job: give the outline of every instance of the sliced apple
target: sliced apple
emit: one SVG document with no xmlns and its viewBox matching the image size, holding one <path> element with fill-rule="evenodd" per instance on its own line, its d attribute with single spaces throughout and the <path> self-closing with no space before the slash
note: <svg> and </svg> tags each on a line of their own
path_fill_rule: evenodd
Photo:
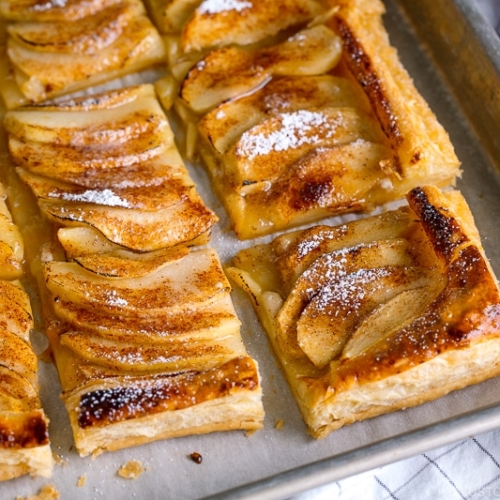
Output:
<svg viewBox="0 0 500 500">
<path fill-rule="evenodd" d="M 16 335 L 28 343 L 30 331 L 33 326 L 33 317 L 31 305 L 29 297 L 18 281 L 8 281 L 0 280 L 0 327 Z"/>
<path fill-rule="evenodd" d="M 13 221 L 10 213 L 5 202 L 5 194 L 3 186 L 0 183 L 0 279 L 16 279 L 21 277 L 23 273 L 22 263 L 24 258 L 24 245 L 22 237 L 18 227 Z"/>
<path fill-rule="evenodd" d="M 61 335 L 61 344 L 70 349 L 83 359 L 91 363 L 132 373 L 140 372 L 175 372 L 194 369 L 198 371 L 208 369 L 226 362 L 242 353 L 242 344 L 240 339 L 234 336 L 223 341 L 211 342 L 177 342 L 173 341 L 154 343 L 148 342 L 142 339 L 142 343 L 120 342 L 89 333 L 72 332 Z"/>
<path fill-rule="evenodd" d="M 255 190 L 255 184 L 267 187 L 267 183 L 275 180 L 303 156 L 312 151 L 325 147 L 331 147 L 357 141 L 365 141 L 383 143 L 383 138 L 378 124 L 365 115 L 352 108 L 324 108 L 316 110 L 300 110 L 288 113 L 282 113 L 264 120 L 245 132 L 226 155 L 224 164 L 229 182 L 243 195 L 248 189 Z"/>
<path fill-rule="evenodd" d="M 112 242 L 132 250 L 146 252 L 191 242 L 203 235 L 207 235 L 217 220 L 216 215 L 206 207 L 196 193 L 191 193 L 191 197 L 169 208 L 158 210 L 153 212 L 149 211 L 82 203 L 39 200 L 40 209 L 49 217 L 64 226 L 82 226 L 87 225 L 96 229 L 106 236 Z"/>
<path fill-rule="evenodd" d="M 166 179 L 157 184 L 148 186 L 135 186 L 121 185 L 90 189 L 86 187 L 51 179 L 47 177 L 36 175 L 18 167 L 17 171 L 21 178 L 31 189 L 37 198 L 44 200 L 56 200 L 96 204 L 113 207 L 120 207 L 150 211 L 161 210 L 172 207 L 188 198 L 190 192 L 196 188 L 193 183 L 187 184 L 184 179 Z"/>
<path fill-rule="evenodd" d="M 104 253 L 113 252 L 124 248 L 113 243 L 101 233 L 93 228 L 89 227 L 66 227 L 58 230 L 57 236 L 65 252 L 67 260 L 72 260 L 76 257 Z"/>
<path fill-rule="evenodd" d="M 397 295 L 386 302 L 381 304 L 361 320 L 361 321 L 356 327 L 349 340 L 342 351 L 342 358 L 354 358 L 366 351 L 372 346 L 390 336 L 393 332 L 402 328 L 413 319 L 421 316 L 437 294 L 434 287 L 428 286 L 424 286 L 413 289 L 406 290 Z"/>
<path fill-rule="evenodd" d="M 189 253 L 181 260 L 160 268 L 157 272 L 138 278 L 105 278 L 90 272 L 75 263 L 59 262 L 47 262 L 45 266 L 45 275 L 47 286 L 54 296 L 55 301 L 60 300 L 73 302 L 83 308 L 93 309 L 107 315 L 128 315 L 135 316 L 174 315 L 187 310 L 205 307 L 214 303 L 230 292 L 230 286 L 223 272 L 215 250 L 209 249 Z"/>
<path fill-rule="evenodd" d="M 245 45 L 255 43 L 277 34 L 284 29 L 306 23 L 314 17 L 323 13 L 325 9 L 320 3 L 313 0 L 276 0 L 272 2 L 250 2 L 241 0 L 226 4 L 217 4 L 207 1 L 201 2 L 185 25 L 182 33 L 181 44 L 184 52 L 197 51 L 230 44 Z"/>
<path fill-rule="evenodd" d="M 301 31 L 286 41 L 272 47 L 259 49 L 252 51 L 247 51 L 233 47 L 227 47 L 213 51 L 195 65 L 188 73 L 182 84 L 181 97 L 193 111 L 204 112 L 224 101 L 255 90 L 275 76 L 295 76 L 316 75 L 326 73 L 336 65 L 341 57 L 342 47 L 339 37 L 323 25 Z"/>
<path fill-rule="evenodd" d="M 384 240 L 404 238 L 409 234 L 417 221 L 413 213 L 406 206 L 396 210 L 388 211 L 372 217 L 356 220 L 336 227 L 321 225 L 279 236 L 272 242 L 273 250 L 277 257 L 275 261 L 277 270 L 284 288 L 287 293 L 291 290 L 298 278 L 317 258 L 323 254 L 363 244 L 370 244 L 379 240 Z"/>
<path fill-rule="evenodd" d="M 24 408 L 26 410 L 38 408 L 40 407 L 40 400 L 36 389 L 27 379 L 9 368 L 0 365 L 0 389 L 3 393 L 23 402 Z"/>
<path fill-rule="evenodd" d="M 58 317 L 72 326 L 73 328 L 97 332 L 103 336 L 120 340 L 128 339 L 133 342 L 148 341 L 161 341 L 169 338 L 186 341 L 191 340 L 201 341 L 225 337 L 239 333 L 240 324 L 229 294 L 222 297 L 212 304 L 194 309 L 187 309 L 175 314 L 157 314 L 149 316 L 145 315 L 126 315 L 118 314 L 109 316 L 93 309 L 84 309 L 76 303 L 59 300 L 54 303 L 54 309 Z"/>
<path fill-rule="evenodd" d="M 199 123 L 199 131 L 213 146 L 220 153 L 225 153 L 236 140 L 246 131 L 268 117 L 285 112 L 289 113 L 303 109 L 330 107 L 350 107 L 369 112 L 370 108 L 364 95 L 359 92 L 348 79 L 329 75 L 302 76 L 274 78 L 262 88 L 248 95 L 228 102 L 224 102 L 203 116 Z"/>
<path fill-rule="evenodd" d="M 19 375 L 27 379 L 34 387 L 38 387 L 37 376 L 38 361 L 36 356 L 32 349 L 31 345 L 17 335 L 0 326 L 0 365 L 15 372 Z"/>
<path fill-rule="evenodd" d="M 276 317 L 278 339 L 283 348 L 292 354 L 297 356 L 301 355 L 301 350 L 296 340 L 296 324 L 304 309 L 308 304 L 324 287 L 331 286 L 343 278 L 361 269 L 375 269 L 386 266 L 409 266 L 413 264 L 413 260 L 409 252 L 408 242 L 404 239 L 395 239 L 374 242 L 341 249 L 321 256 L 301 275 L 288 295 Z"/>
<path fill-rule="evenodd" d="M 297 323 L 297 341 L 301 349 L 318 368 L 322 368 L 340 354 L 344 346 L 360 320 L 372 311 L 380 304 L 385 302 L 404 291 L 412 288 L 421 287 L 429 281 L 429 277 L 424 277 L 420 268 L 416 267 L 410 268 L 398 265 L 392 265 L 384 267 L 368 269 L 361 269 L 323 287 L 317 292 L 303 310 Z"/>
<path fill-rule="evenodd" d="M 179 33 L 194 11 L 197 5 L 199 5 L 201 0 L 171 0 L 167 2 L 160 0 L 150 0 L 148 2 L 151 6 L 152 15 L 161 33 Z"/>
</svg>

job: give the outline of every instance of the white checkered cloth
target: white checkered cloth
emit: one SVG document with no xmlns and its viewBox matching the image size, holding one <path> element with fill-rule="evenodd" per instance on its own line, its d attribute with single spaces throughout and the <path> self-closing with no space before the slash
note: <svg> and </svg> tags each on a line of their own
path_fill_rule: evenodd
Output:
<svg viewBox="0 0 500 500">
<path fill-rule="evenodd" d="M 296 496 L 292 500 L 460 500 L 472 500 L 500 498 L 500 430 L 474 437 L 392 464 L 372 470 Z M 475 0 L 480 11 L 500 34 L 500 0 Z"/>
</svg>

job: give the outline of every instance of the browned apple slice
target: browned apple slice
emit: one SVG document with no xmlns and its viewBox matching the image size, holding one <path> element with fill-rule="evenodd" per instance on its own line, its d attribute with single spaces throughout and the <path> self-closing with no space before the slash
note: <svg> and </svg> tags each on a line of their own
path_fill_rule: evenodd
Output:
<svg viewBox="0 0 500 500">
<path fill-rule="evenodd" d="M 402 292 L 386 302 L 381 304 L 361 320 L 361 321 L 356 327 L 349 340 L 346 344 L 342 352 L 342 358 L 353 358 L 360 355 L 378 342 L 390 336 L 392 332 L 399 331 L 414 318 L 421 316 L 429 305 L 437 295 L 434 287 L 428 286 L 424 286 Z"/>
<path fill-rule="evenodd" d="M 256 89 L 268 81 L 270 77 L 279 75 L 300 76 L 324 74 L 334 67 L 340 59 L 342 50 L 340 39 L 330 30 L 323 25 L 301 31 L 278 45 L 253 51 L 247 51 L 233 47 L 227 47 L 213 51 L 200 61 L 191 69 L 182 83 L 181 97 L 195 112 L 204 112 L 226 100 L 242 95 Z"/>
<path fill-rule="evenodd" d="M 34 387 L 38 387 L 38 381 L 37 374 L 38 363 L 37 358 L 30 344 L 15 334 L 0 325 L 0 365 L 5 367 L 15 372 L 29 381 Z"/>
<path fill-rule="evenodd" d="M 221 268 L 217 255 L 213 249 L 191 252 L 182 259 L 160 268 L 158 271 L 139 278 L 107 278 L 94 274 L 75 263 L 48 261 L 45 266 L 45 275 L 47 286 L 57 300 L 73 302 L 83 308 L 94 309 L 102 314 L 115 315 L 149 316 L 156 315 L 173 315 L 187 310 L 209 306 L 230 292 L 230 286 Z"/>
<path fill-rule="evenodd" d="M 148 0 L 148 3 L 151 7 L 151 14 L 157 26 L 161 33 L 179 33 L 184 25 L 192 14 L 196 6 L 200 4 L 201 0 L 171 0 L 167 2 L 160 0 Z"/>
<path fill-rule="evenodd" d="M 16 224 L 13 223 L 11 215 L 5 201 L 6 195 L 3 185 L 0 182 L 0 279 L 16 279 L 21 277 L 23 273 L 22 263 L 24 258 L 24 246 L 21 234 Z"/>
<path fill-rule="evenodd" d="M 9 368 L 0 365 L 0 390 L 5 394 L 15 399 L 23 402 L 23 409 L 28 410 L 35 409 L 40 407 L 40 400 L 36 389 L 27 379 Z"/>
<path fill-rule="evenodd" d="M 208 234 L 217 219 L 216 215 L 204 205 L 202 201 L 195 193 L 191 193 L 190 198 L 169 208 L 155 211 L 150 211 L 85 203 L 39 200 L 39 204 L 42 211 L 53 220 L 67 226 L 78 226 L 87 225 L 96 229 L 106 236 L 110 241 L 130 249 L 143 252 L 156 250 L 190 242 Z"/>
<path fill-rule="evenodd" d="M 210 0 L 204 0 L 196 9 L 193 15 L 186 23 L 182 33 L 182 47 L 184 52 L 197 51 L 219 46 L 232 44 L 243 45 L 251 44 L 277 34 L 284 29 L 308 22 L 314 17 L 322 13 L 325 9 L 320 3 L 313 0 L 276 0 L 272 2 L 252 2 L 244 0 L 235 0 L 231 2 L 214 2 Z"/>
<path fill-rule="evenodd" d="M 93 309 L 85 309 L 78 304 L 61 300 L 54 303 L 54 310 L 60 319 L 70 324 L 76 329 L 95 331 L 109 338 L 115 338 L 121 340 L 127 339 L 136 342 L 146 339 L 150 341 L 161 341 L 169 338 L 187 341 L 191 339 L 199 341 L 220 338 L 239 332 L 240 324 L 231 301 L 230 295 L 225 295 L 213 304 L 189 310 L 184 310 L 177 314 L 133 315 L 124 315 L 118 314 L 109 316 Z"/>
<path fill-rule="evenodd" d="M 29 342 L 29 334 L 33 324 L 33 317 L 31 305 L 29 297 L 18 281 L 8 281 L 0 280 L 0 327 L 16 335 L 26 342 Z"/>
<path fill-rule="evenodd" d="M 188 370 L 194 370 L 199 371 L 209 369 L 228 361 L 243 352 L 241 340 L 236 335 L 225 340 L 198 342 L 179 342 L 173 341 L 152 343 L 147 341 L 143 336 L 140 343 L 133 343 L 127 340 L 119 341 L 86 332 L 71 332 L 61 335 L 61 344 L 77 353 L 81 358 L 94 364 L 124 371 L 128 373 L 155 372 L 176 372 Z"/>
<path fill-rule="evenodd" d="M 408 243 L 405 239 L 394 239 L 374 242 L 341 249 L 321 256 L 301 275 L 288 295 L 276 317 L 278 339 L 282 345 L 286 347 L 287 351 L 299 357 L 302 353 L 296 339 L 296 324 L 304 309 L 324 287 L 331 286 L 360 269 L 376 269 L 387 266 L 409 266 L 413 264 Z"/>
<path fill-rule="evenodd" d="M 276 179 L 300 158 L 309 152 L 324 147 L 331 147 L 355 141 L 366 141 L 383 143 L 383 138 L 379 126 L 367 116 L 351 108 L 324 108 L 316 110 L 300 110 L 288 113 L 282 113 L 267 119 L 245 132 L 235 144 L 225 158 L 226 174 L 230 183 L 242 193 L 256 189 L 256 184 L 262 189 L 267 188 L 267 183 Z"/>
<path fill-rule="evenodd" d="M 275 78 L 262 88 L 246 96 L 223 103 L 204 115 L 198 126 L 200 132 L 213 146 L 220 153 L 225 153 L 229 148 L 243 133 L 263 120 L 270 116 L 285 112 L 289 113 L 303 109 L 330 107 L 350 107 L 369 112 L 369 105 L 365 97 L 356 89 L 348 79 L 329 75 L 301 76 Z"/>
<path fill-rule="evenodd" d="M 408 267 L 397 265 L 368 269 L 360 269 L 321 288 L 313 297 L 303 310 L 297 322 L 297 341 L 301 349 L 318 368 L 322 368 L 340 354 L 347 341 L 354 330 L 357 323 L 380 304 L 408 289 L 415 288 L 420 288 L 428 282 L 429 278 L 422 274 L 422 269 L 417 267 Z"/>
</svg>

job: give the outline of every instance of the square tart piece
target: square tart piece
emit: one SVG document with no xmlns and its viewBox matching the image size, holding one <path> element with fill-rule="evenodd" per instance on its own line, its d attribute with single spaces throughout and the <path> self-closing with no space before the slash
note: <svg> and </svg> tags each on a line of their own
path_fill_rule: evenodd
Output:
<svg viewBox="0 0 500 500">
<path fill-rule="evenodd" d="M 323 3 L 324 11 L 314 16 L 308 24 L 294 24 L 256 42 L 245 44 L 245 38 L 234 35 L 233 43 L 191 54 L 191 65 L 186 72 L 171 62 L 172 77 L 179 80 L 170 87 L 177 89 L 172 104 L 186 126 L 186 157 L 200 155 L 208 170 L 215 190 L 224 204 L 237 236 L 242 239 L 252 238 L 346 212 L 366 212 L 391 201 L 403 198 L 411 188 L 429 183 L 441 187 L 453 185 L 459 172 L 459 163 L 448 135 L 416 88 L 391 44 L 382 21 L 384 6 L 377 0 L 332 1 Z M 213 13 L 205 10 L 205 17 L 235 17 L 234 26 L 246 32 L 246 20 L 258 3 L 245 2 L 245 9 Z M 272 17 L 258 16 L 259 22 L 273 24 Z M 189 32 L 190 19 L 184 27 L 183 36 Z"/>
<path fill-rule="evenodd" d="M 73 99 L 65 98 L 53 104 L 35 104 L 8 111 L 4 119 L 10 156 L 21 178 L 35 195 L 42 213 L 57 226 L 76 226 L 91 228 L 99 240 L 102 235 L 112 243 L 136 252 L 148 252 L 179 245 L 202 245 L 209 241 L 212 226 L 218 221 L 215 213 L 206 206 L 199 195 L 174 142 L 173 131 L 150 83 Z"/>
<path fill-rule="evenodd" d="M 62 398 L 68 411 L 77 450 L 82 456 L 115 450 L 161 439 L 216 431 L 260 429 L 264 416 L 257 363 L 247 354 L 240 335 L 240 325 L 230 297 L 230 287 L 214 249 L 203 249 L 189 252 L 186 247 L 175 247 L 168 258 L 151 253 L 131 263 L 128 255 L 116 252 L 80 255 L 76 251 L 72 262 L 49 260 L 44 267 L 45 324 L 62 387 Z"/>
<path fill-rule="evenodd" d="M 8 0 L 0 2 L 0 14 L 6 21 L 6 39 L 5 56 L 0 64 L 0 74 L 3 83 L 0 92 L 7 108 L 14 108 L 23 104 L 39 102 L 90 87 L 150 68 L 163 62 L 165 57 L 165 48 L 160 35 L 147 16 L 141 0 L 69 0 L 64 2 L 39 0 L 31 0 L 20 2 L 16 0 Z"/>
<path fill-rule="evenodd" d="M 407 196 L 408 206 L 334 227 L 321 225 L 279 236 L 270 243 L 240 251 L 227 271 L 230 277 L 249 293 L 259 318 L 269 337 L 311 435 L 319 439 L 346 424 L 433 400 L 450 392 L 500 374 L 500 297 L 497 281 L 485 256 L 471 213 L 462 195 L 457 191 L 442 192 L 434 186 L 413 188 Z"/>
<path fill-rule="evenodd" d="M 29 297 L 18 278 L 22 277 L 23 242 L 17 227 L 12 223 L 9 212 L 5 204 L 3 187 L 0 183 L 0 481 L 8 480 L 26 474 L 37 476 L 50 477 L 53 469 L 53 461 L 48 432 L 48 420 L 42 408 L 39 395 L 38 374 L 38 359 L 30 342 L 30 332 L 33 326 L 33 316 Z"/>
</svg>

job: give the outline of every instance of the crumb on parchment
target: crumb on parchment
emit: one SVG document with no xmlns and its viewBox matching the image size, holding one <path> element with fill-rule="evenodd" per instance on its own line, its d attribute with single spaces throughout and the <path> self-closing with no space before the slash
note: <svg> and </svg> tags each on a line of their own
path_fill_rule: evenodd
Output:
<svg viewBox="0 0 500 500">
<path fill-rule="evenodd" d="M 16 497 L 16 500 L 55 500 L 59 498 L 60 494 L 55 485 L 49 484 L 50 485 L 45 485 L 39 490 L 38 494 L 27 496 L 29 497 Z"/>
<path fill-rule="evenodd" d="M 80 476 L 77 482 L 77 486 L 79 487 L 83 487 L 85 485 L 86 481 L 86 475 L 84 474 L 81 476 Z"/>
<path fill-rule="evenodd" d="M 116 472 L 121 477 L 129 479 L 135 479 L 141 475 L 144 471 L 144 469 L 141 462 L 134 460 L 130 460 L 120 467 L 120 469 Z"/>
<path fill-rule="evenodd" d="M 275 424 L 275 428 L 278 430 L 282 430 L 284 426 L 285 423 L 284 420 L 280 419 L 278 420 L 277 420 Z"/>
</svg>

